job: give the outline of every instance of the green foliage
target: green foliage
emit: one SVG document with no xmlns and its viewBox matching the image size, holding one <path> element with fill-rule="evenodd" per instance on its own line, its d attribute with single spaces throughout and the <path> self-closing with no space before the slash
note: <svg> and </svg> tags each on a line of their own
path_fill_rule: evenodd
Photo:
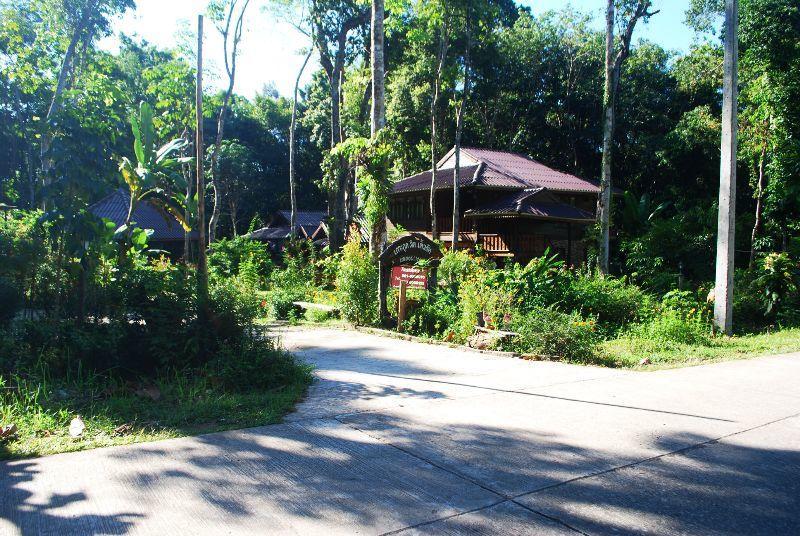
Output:
<svg viewBox="0 0 800 536">
<path fill-rule="evenodd" d="M 407 318 L 403 326 L 404 331 L 415 335 L 428 336 L 451 339 L 456 335 L 454 329 L 460 321 L 462 314 L 457 294 L 447 290 L 440 290 L 422 294 L 422 298 L 419 302 L 412 304 Z"/>
<path fill-rule="evenodd" d="M 462 282 L 460 286 L 458 296 L 461 312 L 461 318 L 456 330 L 459 339 L 464 340 L 472 334 L 480 316 L 488 328 L 505 328 L 510 321 L 514 310 L 515 296 L 511 291 L 501 285 L 497 277 L 498 271 L 480 271 L 473 277 Z"/>
<path fill-rule="evenodd" d="M 378 301 L 377 297 L 378 279 L 378 269 L 368 252 L 361 244 L 357 237 L 351 237 L 343 249 L 337 273 L 336 284 L 338 302 L 344 319 L 357 325 L 371 325 L 378 322 Z"/>
<path fill-rule="evenodd" d="M 487 259 L 475 256 L 463 250 L 454 250 L 450 249 L 445 252 L 440 261 L 437 273 L 438 282 L 457 293 L 461 281 L 472 278 L 477 274 L 479 270 L 489 268 Z"/>
<path fill-rule="evenodd" d="M 181 138 L 173 140 L 156 149 L 155 144 L 156 137 L 152 107 L 146 102 L 141 102 L 137 114 L 131 114 L 130 121 L 134 138 L 134 151 L 137 161 L 135 166 L 126 156 L 122 158 L 119 170 L 129 190 L 130 205 L 125 224 L 118 232 L 124 232 L 131 223 L 131 219 L 139 203 L 146 201 L 162 209 L 176 219 L 187 232 L 191 230 L 190 220 L 186 219 L 186 208 L 193 209 L 194 203 L 185 196 L 186 182 L 180 171 L 180 165 L 193 162 L 194 158 L 173 156 L 188 144 L 187 140 Z"/>
<path fill-rule="evenodd" d="M 593 322 L 584 320 L 578 313 L 566 314 L 552 308 L 536 307 L 526 313 L 515 316 L 511 325 L 512 329 L 520 335 L 510 343 L 510 347 L 519 352 L 528 353 L 550 358 L 555 357 L 575 361 L 590 362 L 596 358 L 599 339 Z"/>
<path fill-rule="evenodd" d="M 288 320 L 292 317 L 297 315 L 297 307 L 293 302 L 302 299 L 302 296 L 292 292 L 291 290 L 287 290 L 278 288 L 267 293 L 266 303 L 268 304 L 270 316 L 277 320 Z"/>
<path fill-rule="evenodd" d="M 760 262 L 758 272 L 752 284 L 752 288 L 763 304 L 766 316 L 774 316 L 778 308 L 790 304 L 795 305 L 799 297 L 798 290 L 800 283 L 800 265 L 786 253 L 772 253 L 765 256 Z"/>
<path fill-rule="evenodd" d="M 0 277 L 0 327 L 5 326 L 12 320 L 18 311 L 22 308 L 23 302 L 23 297 L 21 291 L 13 282 L 6 278 Z"/>
<path fill-rule="evenodd" d="M 311 382 L 311 368 L 305 365 L 298 365 L 292 355 L 277 347 L 275 340 L 270 338 L 263 339 L 247 339 L 243 345 L 223 347 L 206 368 L 206 373 L 212 378 L 218 381 L 225 390 L 232 392 L 246 392 L 254 389 L 265 390 L 280 388 L 299 382 L 307 384 Z"/>
<path fill-rule="evenodd" d="M 305 311 L 305 319 L 310 322 L 317 323 L 323 323 L 335 318 L 334 312 L 320 309 L 310 308 Z"/>
<path fill-rule="evenodd" d="M 711 341 L 710 334 L 710 325 L 698 314 L 685 314 L 673 309 L 666 309 L 658 315 L 645 323 L 635 326 L 631 332 L 632 336 L 660 343 L 675 343 L 691 345 L 709 345 Z"/>
<path fill-rule="evenodd" d="M 210 272 L 214 277 L 225 278 L 237 278 L 244 284 L 253 289 L 266 289 L 274 266 L 267 244 L 240 236 L 229 239 L 221 239 L 214 242 L 208 256 L 208 267 Z"/>
<path fill-rule="evenodd" d="M 563 301 L 559 307 L 565 311 L 577 311 L 586 318 L 596 318 L 599 330 L 607 334 L 614 334 L 620 329 L 639 320 L 647 318 L 652 310 L 652 303 L 648 296 L 638 287 L 629 283 L 625 279 L 602 275 L 598 273 L 590 273 L 576 272 L 565 290 Z"/>
</svg>

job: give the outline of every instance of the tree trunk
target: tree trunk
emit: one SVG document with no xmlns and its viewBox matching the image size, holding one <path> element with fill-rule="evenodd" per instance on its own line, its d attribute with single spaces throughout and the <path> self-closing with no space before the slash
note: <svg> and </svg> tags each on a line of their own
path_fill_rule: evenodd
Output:
<svg viewBox="0 0 800 536">
<path fill-rule="evenodd" d="M 343 135 L 341 120 L 341 89 L 344 73 L 347 40 L 349 32 L 365 22 L 370 12 L 366 10 L 344 21 L 335 36 L 336 50 L 333 56 L 329 47 L 329 35 L 323 23 L 324 9 L 312 0 L 313 41 L 320 54 L 320 62 L 329 80 L 331 107 L 331 149 L 342 141 Z M 330 247 L 333 252 L 338 251 L 344 243 L 347 214 L 346 204 L 348 200 L 347 192 L 349 187 L 345 160 L 341 159 L 335 176 L 332 180 L 328 193 L 329 239 Z"/>
<path fill-rule="evenodd" d="M 758 237 L 760 235 L 763 224 L 764 198 L 766 186 L 765 165 L 767 149 L 767 142 L 765 139 L 760 156 L 758 168 L 758 180 L 756 198 L 755 221 L 752 231 L 751 238 L 751 243 L 749 263 L 749 269 L 751 270 L 755 267 L 756 253 L 756 249 L 755 244 Z"/>
<path fill-rule="evenodd" d="M 298 98 L 299 84 L 304 71 L 312 54 L 311 48 L 306 56 L 302 65 L 298 73 L 294 87 L 292 108 L 289 137 L 289 181 L 291 213 L 290 218 L 290 237 L 294 238 L 296 234 L 297 204 L 296 193 L 296 142 L 295 138 L 296 132 L 296 119 Z"/>
<path fill-rule="evenodd" d="M 384 0 L 372 0 L 372 9 L 371 38 L 372 95 L 371 118 L 371 135 L 374 139 L 380 130 L 385 126 L 385 76 L 384 53 Z M 386 241 L 386 213 L 378 215 L 371 232 L 370 243 L 370 252 L 373 258 L 377 259 Z M 378 179 L 387 180 L 382 177 Z"/>
<path fill-rule="evenodd" d="M 459 182 L 460 170 L 460 154 L 464 112 L 469 97 L 470 85 L 470 71 L 471 65 L 470 56 L 472 41 L 471 24 L 471 11 L 468 5 L 466 16 L 466 26 L 467 40 L 464 59 L 464 86 L 462 100 L 458 108 L 456 129 L 455 146 L 454 152 L 455 162 L 453 180 L 453 205 L 452 234 L 452 250 L 457 251 L 460 237 L 460 186 Z"/>
<path fill-rule="evenodd" d="M 612 172 L 613 144 L 615 124 L 615 105 L 619 87 L 622 65 L 629 55 L 634 29 L 639 19 L 652 17 L 656 12 L 648 12 L 653 0 L 639 0 L 635 10 L 631 16 L 621 37 L 621 45 L 619 50 L 615 51 L 614 33 L 615 17 L 615 0 L 607 0 L 606 25 L 605 84 L 604 89 L 604 123 L 603 150 L 600 191 L 598 198 L 597 217 L 600 228 L 598 263 L 601 273 L 609 274 L 610 232 L 612 206 Z"/>
<path fill-rule="evenodd" d="M 738 0 L 726 0 L 724 54 L 723 105 L 720 181 L 715 291 L 714 316 L 715 328 L 729 335 L 732 334 L 733 278 L 734 268 L 736 180 L 737 144 L 738 58 Z"/>
<path fill-rule="evenodd" d="M 603 102 L 604 106 L 603 141 L 603 150 L 601 176 L 600 191 L 598 199 L 597 215 L 600 231 L 598 261 L 600 271 L 605 274 L 609 273 L 610 225 L 611 197 L 611 171 L 613 142 L 615 93 L 614 88 L 614 42 L 615 4 L 614 0 L 607 0 L 606 30 L 605 73 L 605 81 Z"/>
<path fill-rule="evenodd" d="M 238 202 L 234 199 L 229 199 L 228 205 L 229 205 L 230 216 L 232 228 L 232 233 L 233 237 L 238 237 L 238 232 L 237 228 L 238 224 Z"/>
<path fill-rule="evenodd" d="M 188 208 L 193 194 L 193 179 L 190 165 L 184 163 L 182 171 L 186 181 L 186 209 L 184 215 L 186 223 L 192 221 L 190 208 Z M 191 259 L 191 231 L 184 232 L 184 262 L 188 263 Z M 188 141 L 190 138 L 190 134 L 187 128 L 183 130 L 182 137 Z M 182 155 L 185 155 L 186 147 L 182 151 Z"/>
<path fill-rule="evenodd" d="M 435 184 L 437 169 L 437 114 L 438 102 L 440 91 L 441 79 L 449 43 L 449 39 L 447 21 L 446 16 L 442 22 L 440 40 L 437 61 L 437 68 L 433 86 L 433 94 L 431 104 L 431 170 L 430 205 L 432 238 L 438 241 L 439 235 L 436 207 L 436 191 Z"/>
<path fill-rule="evenodd" d="M 346 163 L 341 159 L 334 179 L 335 183 L 329 195 L 329 212 L 332 217 L 329 228 L 330 232 L 329 241 L 332 252 L 338 251 L 343 247 L 346 228 L 345 224 L 348 181 L 348 174 L 346 170 Z M 340 95 L 340 71 L 336 70 L 330 80 L 331 116 L 331 148 L 336 147 L 342 140 L 341 134 Z"/>
<path fill-rule="evenodd" d="M 206 253 L 205 198 L 205 182 L 203 157 L 204 149 L 203 112 L 202 108 L 203 100 L 202 77 L 203 55 L 203 15 L 198 15 L 197 67 L 196 108 L 196 172 L 198 199 L 198 206 L 197 210 L 199 239 L 198 246 L 197 278 L 198 306 L 198 324 L 200 339 L 200 343 L 198 347 L 201 361 L 205 354 L 205 345 L 201 342 L 205 336 L 205 328 L 208 318 L 208 277 Z"/>
<path fill-rule="evenodd" d="M 50 183 L 53 161 L 49 154 L 53 140 L 52 121 L 59 112 L 62 106 L 62 95 L 67 86 L 67 76 L 72 67 L 76 48 L 89 17 L 94 10 L 97 2 L 95 0 L 87 3 L 75 27 L 63 59 L 57 80 L 57 84 L 44 122 L 44 131 L 41 136 L 40 155 L 43 185 L 47 187 Z"/>
<path fill-rule="evenodd" d="M 228 53 L 228 38 L 230 30 L 230 25 L 237 2 L 231 2 L 227 17 L 225 29 L 222 33 L 223 41 L 223 50 L 225 67 L 228 78 L 228 85 L 218 117 L 216 138 L 211 157 L 211 184 L 214 194 L 214 200 L 212 214 L 209 223 L 209 244 L 215 242 L 219 222 L 224 189 L 218 176 L 218 159 L 224 132 L 224 127 L 229 105 L 233 92 L 235 82 L 238 48 L 241 38 L 244 14 L 249 4 L 249 0 L 245 0 L 235 23 L 230 59 Z"/>
</svg>

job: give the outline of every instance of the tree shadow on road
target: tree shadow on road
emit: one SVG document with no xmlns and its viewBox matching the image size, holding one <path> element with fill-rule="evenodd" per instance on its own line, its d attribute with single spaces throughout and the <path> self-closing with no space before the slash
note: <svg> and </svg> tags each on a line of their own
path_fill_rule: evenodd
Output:
<svg viewBox="0 0 800 536">
<path fill-rule="evenodd" d="M 100 514 L 92 513 L 75 514 L 69 512 L 72 506 L 87 501 L 90 495 L 90 490 L 63 494 L 55 493 L 46 493 L 42 495 L 32 491 L 38 487 L 44 487 L 34 481 L 45 479 L 35 460 L 3 462 L 0 468 L 0 534 L 42 535 L 83 534 L 108 534 L 112 535 L 125 534 L 134 526 L 135 520 L 142 516 L 132 513 Z"/>
</svg>

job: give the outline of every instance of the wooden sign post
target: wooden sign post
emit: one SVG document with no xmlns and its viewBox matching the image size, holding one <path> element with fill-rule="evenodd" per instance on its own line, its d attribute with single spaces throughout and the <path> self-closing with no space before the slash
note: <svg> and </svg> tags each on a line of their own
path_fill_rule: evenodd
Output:
<svg viewBox="0 0 800 536">
<path fill-rule="evenodd" d="M 406 281 L 402 280 L 399 283 L 398 307 L 397 330 L 398 332 L 402 332 L 403 328 L 403 324 L 405 320 L 406 316 L 406 295 L 407 285 Z"/>
<path fill-rule="evenodd" d="M 390 320 L 386 297 L 389 286 L 402 289 L 404 295 L 407 288 L 424 289 L 436 288 L 436 270 L 442 255 L 439 246 L 434 242 L 425 236 L 417 233 L 413 233 L 400 238 L 387 246 L 379 257 L 379 288 L 380 314 L 382 322 L 386 323 Z M 424 264 L 425 268 L 420 268 L 418 264 Z"/>
</svg>

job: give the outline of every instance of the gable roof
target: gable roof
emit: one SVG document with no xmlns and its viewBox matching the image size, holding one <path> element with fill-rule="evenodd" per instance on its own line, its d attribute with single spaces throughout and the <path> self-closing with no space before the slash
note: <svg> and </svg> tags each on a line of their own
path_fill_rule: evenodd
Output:
<svg viewBox="0 0 800 536">
<path fill-rule="evenodd" d="M 560 202 L 543 187 L 527 189 L 509 194 L 497 200 L 482 204 L 465 212 L 464 217 L 508 216 L 541 218 L 581 222 L 594 221 L 594 217 L 591 213 L 568 204 Z"/>
<path fill-rule="evenodd" d="M 296 225 L 303 227 L 318 227 L 327 215 L 327 213 L 323 211 L 297 211 L 296 216 Z M 291 220 L 291 210 L 281 210 L 276 213 L 288 225 Z"/>
<path fill-rule="evenodd" d="M 521 154 L 494 150 L 467 147 L 461 149 L 463 164 L 462 168 L 477 171 L 470 185 L 497 188 L 521 189 L 543 187 L 555 192 L 599 193 L 599 183 L 552 169 L 531 158 Z M 394 193 L 416 191 L 430 188 L 430 176 L 432 172 L 428 171 L 397 182 L 394 188 Z M 452 177 L 454 147 L 440 161 L 444 174 Z M 452 187 L 444 180 L 439 187 L 439 170 L 437 170 L 436 190 Z M 420 183 L 424 181 L 424 175 L 427 175 L 427 184 L 424 189 Z"/>
<path fill-rule="evenodd" d="M 290 232 L 290 226 L 281 226 L 279 227 L 268 227 L 255 230 L 245 236 L 255 240 L 268 241 L 278 241 L 288 239 Z"/>
<path fill-rule="evenodd" d="M 431 183 L 432 171 L 428 170 L 406 178 L 394 184 L 394 192 L 409 192 L 426 191 L 430 189 Z M 436 173 L 435 186 L 435 190 L 452 188 L 453 180 L 453 168 L 447 169 L 437 169 Z M 474 183 L 476 179 L 479 166 L 473 165 L 471 166 L 463 166 L 460 168 L 459 181 L 459 185 L 463 187 Z"/>
<path fill-rule="evenodd" d="M 184 240 L 184 229 L 175 218 L 166 212 L 146 201 L 138 204 L 132 216 L 131 221 L 136 223 L 138 228 L 154 230 L 149 240 L 161 241 Z M 104 198 L 89 207 L 90 212 L 99 217 L 111 220 L 118 226 L 122 225 L 126 220 L 130 201 L 130 195 L 126 190 L 119 188 Z M 198 239 L 198 232 L 194 230 L 189 233 L 190 239 Z"/>
</svg>

